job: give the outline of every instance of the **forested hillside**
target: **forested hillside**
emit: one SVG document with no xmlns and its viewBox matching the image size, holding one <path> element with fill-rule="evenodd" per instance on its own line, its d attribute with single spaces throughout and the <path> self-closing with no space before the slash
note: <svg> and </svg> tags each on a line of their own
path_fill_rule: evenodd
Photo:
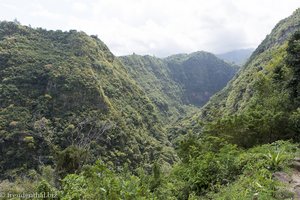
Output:
<svg viewBox="0 0 300 200">
<path fill-rule="evenodd" d="M 162 59 L 150 56 L 140 56 L 135 54 L 128 56 L 123 56 L 119 58 L 128 70 L 129 74 L 143 89 L 160 109 L 161 111 L 175 116 L 179 114 L 183 114 L 188 110 L 194 109 L 196 111 L 197 109 L 192 107 L 188 109 L 188 105 L 200 107 L 205 104 L 213 94 L 222 89 L 226 84 L 234 75 L 237 70 L 235 66 L 226 63 L 210 53 L 204 52 L 197 52 L 190 54 L 181 54 L 175 55 Z"/>
<path fill-rule="evenodd" d="M 0 155 L 0 173 L 2 178 L 25 172 L 29 169 L 37 169 L 39 165 L 55 165 L 58 172 L 62 174 L 76 171 L 84 164 L 93 162 L 101 157 L 103 161 L 112 163 L 117 166 L 126 163 L 133 168 L 142 163 L 149 163 L 159 158 L 172 163 L 175 159 L 174 153 L 166 137 L 160 121 L 161 116 L 156 106 L 128 75 L 125 69 L 119 61 L 97 37 L 91 37 L 82 32 L 72 31 L 67 32 L 57 31 L 48 31 L 41 29 L 34 29 L 11 22 L 0 22 L 0 107 Z"/>
<path fill-rule="evenodd" d="M 219 59 L 211 53 L 203 52 L 196 52 L 191 54 L 181 54 L 168 57 L 165 60 L 171 72 L 171 74 L 175 81 L 182 85 L 184 92 L 183 98 L 183 102 L 187 104 L 192 104 L 197 106 L 201 106 L 205 104 L 213 94 L 221 90 L 234 75 L 237 70 L 234 66 L 230 65 Z"/>
<path fill-rule="evenodd" d="M 144 91 L 148 96 L 157 106 L 163 115 L 167 117 L 164 119 L 175 119 L 186 114 L 187 110 L 187 106 L 184 106 L 182 100 L 183 92 L 183 88 L 176 81 L 171 78 L 171 73 L 166 64 L 162 59 L 150 56 L 142 56 L 134 54 L 133 55 L 120 57 L 121 61 L 127 69 L 128 73 Z M 192 109 L 196 109 L 194 106 Z"/>
</svg>

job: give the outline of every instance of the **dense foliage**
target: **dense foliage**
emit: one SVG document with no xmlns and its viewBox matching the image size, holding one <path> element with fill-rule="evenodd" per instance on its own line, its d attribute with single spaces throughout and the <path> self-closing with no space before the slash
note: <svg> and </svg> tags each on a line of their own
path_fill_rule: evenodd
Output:
<svg viewBox="0 0 300 200">
<path fill-rule="evenodd" d="M 180 84 L 183 89 L 183 95 L 182 99 L 183 103 L 188 104 L 199 106 L 203 106 L 210 98 L 214 94 L 223 88 L 227 83 L 234 75 L 237 70 L 237 68 L 229 64 L 218 58 L 214 55 L 206 52 L 201 51 L 190 54 L 180 54 L 171 56 L 164 59 L 169 69 L 174 80 Z"/>
<path fill-rule="evenodd" d="M 89 199 L 93 200 L 102 199 L 112 200 L 119 199 L 129 200 L 136 199 L 166 199 L 171 200 L 179 199 L 183 200 L 187 199 L 191 200 L 196 199 L 236 199 L 251 200 L 255 198 L 267 200 L 274 199 L 283 199 L 283 197 L 292 197 L 293 194 L 286 189 L 283 184 L 272 178 L 272 174 L 276 171 L 281 170 L 287 170 L 291 159 L 299 153 L 296 145 L 289 142 L 278 141 L 275 143 L 265 145 L 245 150 L 241 149 L 218 138 L 212 137 L 201 138 L 191 135 L 181 141 L 180 154 L 182 161 L 174 166 L 172 171 L 161 168 L 159 162 L 152 165 L 152 172 L 148 173 L 142 168 L 137 169 L 134 173 L 128 170 L 128 166 L 125 165 L 117 171 L 113 169 L 108 164 L 98 161 L 93 165 L 87 165 L 83 167 L 80 173 L 67 175 L 61 182 L 61 186 L 58 190 L 52 177 L 54 172 L 49 166 L 41 168 L 42 173 L 41 175 L 32 170 L 29 177 L 17 179 L 13 184 L 7 181 L 0 182 L 2 192 L 10 193 L 35 192 L 41 193 L 48 192 L 55 195 L 61 199 L 71 199 L 75 200 L 84 199 Z"/>
<path fill-rule="evenodd" d="M 203 106 L 213 94 L 222 89 L 233 76 L 238 69 L 234 66 L 226 63 L 210 53 L 204 52 L 196 52 L 189 54 L 180 54 L 161 59 L 149 56 L 141 56 L 134 54 L 133 55 L 120 57 L 121 60 L 127 68 L 129 73 L 146 92 L 149 96 L 158 106 L 163 112 L 168 112 L 170 109 L 170 113 L 176 116 L 186 110 L 186 105 Z"/>
<path fill-rule="evenodd" d="M 0 22 L 0 156 L 0 177 L 12 177 L 16 174 L 21 174 L 29 169 L 37 169 L 39 165 L 48 164 L 55 165 L 60 175 L 79 170 L 83 164 L 95 161 L 100 158 L 106 162 L 113 162 L 116 166 L 128 163 L 131 168 L 135 168 L 142 163 L 149 163 L 159 158 L 171 163 L 176 159 L 162 127 L 158 109 L 147 96 L 128 75 L 120 62 L 96 36 L 89 36 L 84 33 L 72 30 L 68 32 L 56 31 L 47 31 L 43 29 L 34 29 L 11 22 Z"/>
<path fill-rule="evenodd" d="M 171 73 L 163 59 L 158 58 L 150 56 L 141 56 L 135 54 L 127 56 L 123 56 L 119 58 L 126 68 L 129 74 L 136 82 L 143 89 L 147 95 L 156 105 L 164 116 L 166 121 L 172 121 L 176 119 L 180 116 L 183 116 L 187 114 L 189 110 L 197 111 L 196 107 L 192 107 L 188 108 L 188 106 L 183 104 L 182 99 L 183 95 L 183 91 L 182 86 L 178 83 L 172 78 Z"/>
</svg>

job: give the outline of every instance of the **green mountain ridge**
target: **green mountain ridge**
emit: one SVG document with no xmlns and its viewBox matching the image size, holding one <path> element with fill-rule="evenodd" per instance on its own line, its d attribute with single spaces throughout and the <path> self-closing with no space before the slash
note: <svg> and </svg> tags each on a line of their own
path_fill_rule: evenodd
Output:
<svg viewBox="0 0 300 200">
<path fill-rule="evenodd" d="M 162 113 L 168 117 L 172 118 L 176 118 L 180 115 L 184 114 L 187 110 L 181 105 L 183 104 L 181 99 L 183 92 L 181 86 L 173 80 L 170 76 L 170 71 L 167 67 L 166 63 L 162 59 L 150 56 L 142 56 L 134 54 L 135 55 L 125 56 L 118 57 L 127 69 L 128 73 L 145 92 L 151 100 L 155 103 Z"/>
<path fill-rule="evenodd" d="M 168 115 L 174 114 L 175 116 L 184 113 L 188 106 L 195 106 L 199 107 L 208 101 L 211 95 L 222 89 L 233 76 L 237 69 L 214 56 L 213 54 L 204 51 L 187 54 L 180 54 L 167 57 L 162 59 L 150 56 L 140 56 L 135 54 L 133 55 L 120 57 L 120 59 L 132 77 L 150 97 L 162 112 L 168 113 Z M 190 109 L 196 110 L 198 109 L 190 107 Z"/>
<path fill-rule="evenodd" d="M 126 70 L 120 62 L 98 38 L 89 36 L 82 32 L 72 31 L 67 32 L 57 31 L 47 31 L 43 29 L 34 29 L 11 22 L 0 22 L 0 75 L 1 79 L 0 88 L 0 131 L 1 177 L 13 169 L 25 170 L 35 168 L 42 163 L 49 164 L 54 163 L 64 165 L 71 160 L 58 161 L 64 157 L 72 156 L 68 149 L 74 147 L 76 151 L 85 155 L 90 162 L 100 157 L 105 161 L 110 161 L 117 165 L 127 163 L 132 167 L 136 166 L 142 162 L 150 162 L 155 159 L 161 158 L 171 163 L 175 158 L 172 148 L 166 137 L 160 121 L 160 114 L 157 108 L 146 95 L 127 74 Z M 56 159 L 58 151 L 61 157 Z M 80 162 L 84 163 L 84 156 Z"/>
<path fill-rule="evenodd" d="M 168 66 L 171 72 L 171 75 L 175 81 L 181 84 L 184 92 L 183 98 L 183 103 L 192 105 L 201 106 L 205 104 L 213 94 L 221 90 L 234 75 L 238 69 L 233 66 L 219 59 L 214 55 L 210 53 L 201 51 L 189 54 L 181 54 L 172 56 L 165 58 Z"/>
</svg>

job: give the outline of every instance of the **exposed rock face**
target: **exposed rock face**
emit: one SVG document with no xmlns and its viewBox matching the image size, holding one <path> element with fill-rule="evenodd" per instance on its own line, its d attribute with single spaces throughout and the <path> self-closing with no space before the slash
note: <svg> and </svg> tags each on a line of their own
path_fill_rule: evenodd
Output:
<svg viewBox="0 0 300 200">
<path fill-rule="evenodd" d="M 278 194 L 279 196 L 278 197 L 286 199 L 286 198 L 290 198 L 291 193 L 293 197 L 292 196 L 293 199 L 298 200 L 300 199 L 300 158 L 295 158 L 291 165 L 291 166 L 293 169 L 293 170 L 291 174 L 289 174 L 285 172 L 276 172 L 273 174 L 273 178 L 281 182 L 286 186 L 282 188 L 279 188 L 277 196 Z"/>
</svg>

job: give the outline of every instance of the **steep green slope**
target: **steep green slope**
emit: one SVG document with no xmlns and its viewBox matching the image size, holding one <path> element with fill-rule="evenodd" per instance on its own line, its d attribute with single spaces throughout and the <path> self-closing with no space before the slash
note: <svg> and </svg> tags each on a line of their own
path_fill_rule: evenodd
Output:
<svg viewBox="0 0 300 200">
<path fill-rule="evenodd" d="M 96 36 L 91 37 L 82 32 L 72 31 L 67 32 L 57 31 L 48 31 L 41 29 L 34 29 L 11 22 L 0 22 L 0 159 L 0 175 L 4 177 L 6 171 L 14 169 L 21 171 L 36 167 L 42 164 L 55 164 L 59 172 L 73 172 L 81 166 L 85 161 L 93 161 L 98 158 L 106 161 L 110 161 L 117 165 L 128 163 L 130 167 L 134 167 L 143 162 L 147 163 L 159 158 L 172 162 L 174 158 L 170 144 L 166 138 L 161 124 L 158 110 L 148 97 L 134 82 L 128 75 L 121 63 Z"/>
<path fill-rule="evenodd" d="M 213 54 L 205 52 L 196 52 L 191 54 L 180 54 L 168 57 L 164 59 L 171 73 L 171 77 L 182 86 L 184 94 L 183 93 L 182 100 L 184 104 L 190 104 L 198 106 L 202 106 L 208 101 L 211 96 L 223 88 L 226 84 L 234 75 L 237 69 L 214 56 Z"/>
<path fill-rule="evenodd" d="M 298 9 L 289 17 L 279 22 L 272 31 L 255 51 L 247 63 L 222 91 L 217 94 L 203 107 L 199 116 L 195 116 L 187 122 L 183 122 L 189 124 L 198 120 L 206 122 L 210 121 L 209 125 L 205 126 L 206 131 L 211 134 L 227 137 L 231 141 L 246 147 L 261 143 L 270 142 L 280 139 L 290 138 L 297 139 L 299 132 L 299 68 L 298 33 L 294 34 L 300 27 L 300 10 Z"/>
<path fill-rule="evenodd" d="M 169 118 L 175 118 L 180 115 L 184 115 L 187 110 L 182 101 L 183 91 L 180 84 L 174 81 L 171 76 L 171 73 L 166 64 L 162 59 L 150 56 L 142 56 L 134 54 L 133 55 L 118 57 L 127 69 L 128 72 L 131 76 L 141 87 L 149 97 L 157 106 L 163 114 L 164 114 Z"/>
<path fill-rule="evenodd" d="M 259 46 L 254 52 L 247 63 L 239 73 L 221 92 L 214 96 L 212 100 L 207 104 L 203 110 L 202 115 L 204 116 L 208 110 L 214 111 L 213 107 L 221 109 L 219 113 L 230 114 L 237 111 L 245 109 L 250 104 L 247 104 L 253 96 L 255 92 L 257 92 L 253 86 L 255 82 L 259 81 L 259 75 L 262 74 L 269 76 L 273 75 L 275 70 L 283 71 L 286 70 L 285 60 L 287 44 L 288 39 L 300 28 L 300 11 L 299 9 L 293 13 L 293 15 L 279 22 L 272 31 Z M 279 85 L 286 82 L 286 80 L 282 80 Z M 280 86 L 278 90 L 286 88 Z"/>
<path fill-rule="evenodd" d="M 163 112 L 170 116 L 184 115 L 191 106 L 200 106 L 207 102 L 211 95 L 222 89 L 233 76 L 236 70 L 237 69 L 209 53 L 205 52 L 197 52 L 190 54 L 181 54 L 172 56 L 162 59 L 150 56 L 145 56 L 133 55 L 120 57 L 121 61 L 126 67 L 130 75 L 143 89 L 160 109 Z M 198 109 L 192 108 L 195 112 Z"/>
</svg>

